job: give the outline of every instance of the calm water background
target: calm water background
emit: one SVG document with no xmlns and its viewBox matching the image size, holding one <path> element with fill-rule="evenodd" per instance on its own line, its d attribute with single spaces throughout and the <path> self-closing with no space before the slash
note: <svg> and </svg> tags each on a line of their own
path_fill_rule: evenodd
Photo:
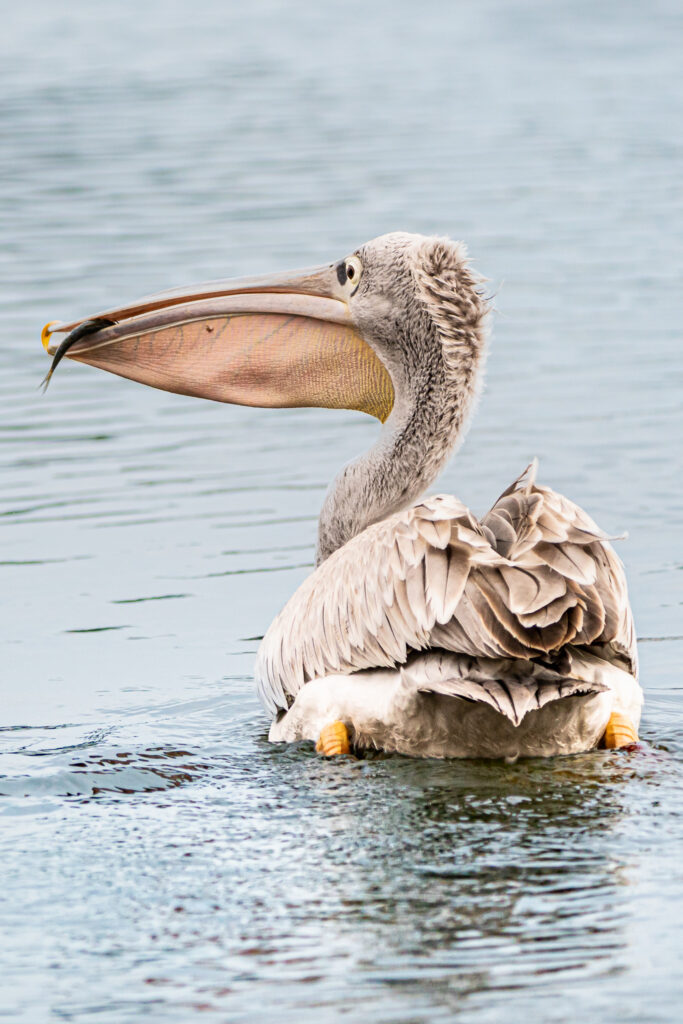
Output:
<svg viewBox="0 0 683 1024">
<path fill-rule="evenodd" d="M 14 1022 L 331 1020 L 424 1021 L 678 1021 L 683 993 L 680 920 L 683 915 L 683 379 L 680 317 L 683 268 L 683 16 L 679 3 L 404 2 L 288 3 L 38 3 L 5 10 L 0 45 L 0 581 L 2 627 L 0 734 L 0 1018 Z M 609 531 L 631 535 L 618 547 L 626 563 L 640 636 L 647 750 L 514 765 L 419 762 L 398 758 L 324 763 L 307 747 L 273 748 L 250 679 L 257 638 L 311 567 L 317 514 L 326 485 L 341 464 L 373 441 L 377 425 L 358 414 L 317 410 L 263 411 L 218 406 L 151 391 L 75 364 L 64 364 L 45 398 L 36 389 L 46 368 L 39 327 L 192 280 L 306 265 L 341 256 L 369 237 L 396 228 L 464 237 L 498 297 L 487 388 L 467 443 L 437 484 L 482 512 L 535 454 L 544 480 L 579 501 Z"/>
</svg>

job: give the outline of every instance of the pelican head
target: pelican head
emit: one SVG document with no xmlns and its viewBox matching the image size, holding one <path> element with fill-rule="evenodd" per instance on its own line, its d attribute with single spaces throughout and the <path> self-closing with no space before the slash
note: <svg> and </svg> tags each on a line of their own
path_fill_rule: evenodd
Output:
<svg viewBox="0 0 683 1024">
<path fill-rule="evenodd" d="M 365 244 L 336 266 L 341 286 L 347 290 L 346 300 L 354 327 L 376 354 L 391 376 L 397 402 L 416 397 L 421 387 L 437 382 L 454 384 L 457 389 L 470 388 L 472 374 L 482 368 L 487 336 L 487 304 L 482 292 L 482 279 L 471 270 L 464 244 L 443 238 L 396 232 L 381 236 Z M 455 372 L 458 380 L 451 380 Z"/>
<path fill-rule="evenodd" d="M 485 349 L 486 305 L 478 278 L 469 267 L 464 246 L 451 240 L 396 232 L 369 241 L 340 261 L 303 271 L 213 282 L 164 292 L 66 324 L 50 324 L 43 330 L 43 343 L 54 361 L 49 375 L 64 355 L 157 388 L 229 403 L 267 407 L 312 406 L 361 410 L 389 424 L 392 443 L 401 449 L 401 466 L 386 467 L 392 445 L 382 441 L 382 458 L 365 459 L 362 481 L 351 465 L 337 478 L 333 514 L 329 514 L 329 495 L 321 517 L 320 558 L 361 528 L 406 501 L 433 478 L 461 433 L 474 396 Z M 60 345 L 54 345 L 54 334 L 70 332 Z M 399 480 L 392 488 L 386 483 L 390 474 Z"/>
</svg>

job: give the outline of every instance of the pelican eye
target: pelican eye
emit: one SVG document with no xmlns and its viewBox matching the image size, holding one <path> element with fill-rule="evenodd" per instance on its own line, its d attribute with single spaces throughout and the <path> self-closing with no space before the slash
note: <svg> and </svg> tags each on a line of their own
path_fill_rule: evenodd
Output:
<svg viewBox="0 0 683 1024">
<path fill-rule="evenodd" d="M 340 285 L 348 287 L 351 294 L 354 293 L 359 283 L 362 273 L 362 265 L 359 257 L 351 256 L 337 266 L 337 275 Z"/>
</svg>

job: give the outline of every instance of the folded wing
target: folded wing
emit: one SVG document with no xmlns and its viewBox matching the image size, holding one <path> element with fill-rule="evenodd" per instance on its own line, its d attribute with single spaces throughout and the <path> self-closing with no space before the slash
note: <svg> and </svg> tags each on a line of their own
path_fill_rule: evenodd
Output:
<svg viewBox="0 0 683 1024">
<path fill-rule="evenodd" d="M 480 522 L 453 496 L 431 497 L 368 528 L 333 554 L 302 584 L 268 630 L 259 651 L 256 674 L 261 699 L 271 712 L 288 707 L 304 683 L 330 674 L 404 665 L 413 652 L 438 649 L 479 658 L 546 659 L 556 657 L 566 645 L 588 646 L 635 676 L 637 672 L 635 638 L 622 565 L 604 534 L 582 510 L 562 496 L 535 483 L 535 464 L 517 479 Z"/>
</svg>

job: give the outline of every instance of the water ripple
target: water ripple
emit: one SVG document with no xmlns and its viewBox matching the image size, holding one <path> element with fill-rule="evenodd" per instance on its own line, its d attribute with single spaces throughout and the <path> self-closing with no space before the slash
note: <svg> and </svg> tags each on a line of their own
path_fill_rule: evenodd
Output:
<svg viewBox="0 0 683 1024">
<path fill-rule="evenodd" d="M 0 110 L 0 552 L 2 615 L 0 773 L 2 855 L 0 1013 L 18 1024 L 42 1020 L 134 1022 L 372 1019 L 377 1022 L 540 1020 L 679 1020 L 683 991 L 679 968 L 682 718 L 681 435 L 680 282 L 683 269 L 681 10 L 672 0 L 647 5 L 466 1 L 455 5 L 277 3 L 162 5 L 36 3 L 15 6 L 0 35 L 3 90 Z M 317 512 L 333 474 L 377 438 L 376 424 L 359 414 L 327 410 L 262 410 L 221 406 L 151 391 L 67 361 L 44 397 L 36 390 L 46 368 L 38 332 L 47 320 L 79 316 L 177 284 L 329 261 L 377 234 L 399 228 L 465 237 L 496 298 L 487 387 L 466 443 L 437 484 L 481 513 L 536 454 L 544 481 L 575 498 L 619 541 L 635 606 L 646 700 L 642 750 L 504 765 L 421 762 L 382 755 L 322 762 L 309 744 L 271 746 L 251 678 L 256 644 L 314 559 Z"/>
</svg>

